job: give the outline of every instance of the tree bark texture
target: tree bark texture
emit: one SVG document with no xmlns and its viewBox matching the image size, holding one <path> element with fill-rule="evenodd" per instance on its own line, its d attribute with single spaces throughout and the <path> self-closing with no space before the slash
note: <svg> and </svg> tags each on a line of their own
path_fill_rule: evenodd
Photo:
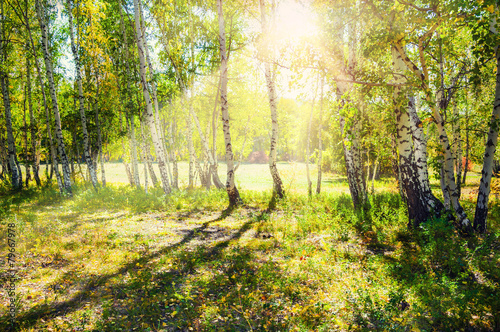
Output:
<svg viewBox="0 0 500 332">
<path fill-rule="evenodd" d="M 227 90 L 228 76 L 226 43 L 225 26 L 223 11 L 223 0 L 217 0 L 219 29 L 219 40 L 221 64 L 220 68 L 221 86 L 221 90 L 220 94 L 221 98 L 221 108 L 223 127 L 224 136 L 226 151 L 227 175 L 226 186 L 226 190 L 228 194 L 229 202 L 229 207 L 231 208 L 242 203 L 239 193 L 234 180 L 234 167 L 233 156 L 230 132 L 229 113 L 228 109 Z"/>
<path fill-rule="evenodd" d="M 57 142 L 57 149 L 61 160 L 63 176 L 64 181 L 63 182 L 64 188 L 68 195 L 72 196 L 71 174 L 62 132 L 61 122 L 53 74 L 52 59 L 49 48 L 47 26 L 45 20 L 44 8 L 40 5 L 39 0 L 35 0 L 38 18 L 40 24 L 42 39 L 42 49 L 43 51 L 47 77 L 49 85 L 49 89 L 52 101 L 52 106 L 55 119 L 55 134 Z"/>
<path fill-rule="evenodd" d="M 70 36 L 71 42 L 71 47 L 75 64 L 76 76 L 76 81 L 78 88 L 78 93 L 79 109 L 82 128 L 82 133 L 84 149 L 84 156 L 90 176 L 91 181 L 94 188 L 98 187 L 98 182 L 96 169 L 94 168 L 94 164 L 90 154 L 89 137 L 87 127 L 87 121 L 85 111 L 83 89 L 81 73 L 81 68 L 80 59 L 77 46 L 75 40 L 73 28 L 72 7 L 72 0 L 68 0 L 67 5 L 69 25 Z"/>
<path fill-rule="evenodd" d="M 476 232 L 485 233 L 487 228 L 486 219 L 487 221 L 488 207 L 488 203 L 490 191 L 490 187 L 493 170 L 493 162 L 498 140 L 498 131 L 500 120 L 500 50 L 497 46 L 496 53 L 497 68 L 495 90 L 495 96 L 492 114 L 490 120 L 490 128 L 487 137 L 485 147 L 485 152 L 483 158 L 483 166 L 478 194 L 473 227 Z"/>
<path fill-rule="evenodd" d="M 262 51 L 264 58 L 264 71 L 267 87 L 271 116 L 271 137 L 270 141 L 269 164 L 270 171 L 273 181 L 273 196 L 276 195 L 280 199 L 284 197 L 285 193 L 282 181 L 276 165 L 277 157 L 278 135 L 278 118 L 277 97 L 275 83 L 274 79 L 276 74 L 272 72 L 270 64 L 273 60 L 273 53 L 270 49 L 271 45 L 265 44 Z M 264 0 L 260 0 L 262 35 L 266 37 L 269 33 L 266 17 L 266 13 Z M 308 187 L 312 187 L 310 183 Z"/>
<path fill-rule="evenodd" d="M 417 227 L 423 222 L 427 221 L 434 212 L 440 213 L 442 209 L 442 205 L 433 195 L 430 191 L 430 186 L 427 190 L 424 184 L 428 182 L 427 173 L 427 169 L 423 133 L 416 129 L 421 124 L 416 113 L 414 100 L 405 96 L 400 85 L 394 88 L 394 99 L 396 119 L 397 137 L 397 143 L 399 155 L 399 166 L 400 182 L 408 210 L 409 223 L 409 227 Z M 397 50 L 393 47 L 392 52 L 392 59 L 394 71 L 394 78 L 396 83 L 401 84 L 406 83 L 406 78 L 402 75 L 406 70 L 406 66 Z M 419 152 L 420 162 L 417 162 L 415 150 Z M 404 104 L 408 105 L 405 110 Z M 411 119 L 413 115 L 413 122 Z"/>
<path fill-rule="evenodd" d="M 29 56 L 26 57 L 27 77 L 27 90 L 28 102 L 30 121 L 31 145 L 31 164 L 35 181 L 38 187 L 42 186 L 41 185 L 41 181 L 39 175 L 39 166 L 40 160 L 39 153 L 37 148 L 39 140 L 37 138 L 37 126 L 34 115 L 33 110 L 32 102 L 31 85 L 31 68 L 29 58 Z"/>
<path fill-rule="evenodd" d="M 144 115 L 145 120 L 149 126 L 150 132 L 158 162 L 162 183 L 163 189 L 166 194 L 170 194 L 171 190 L 168 179 L 168 173 L 166 169 L 165 158 L 155 123 L 154 113 L 152 107 L 152 103 L 148 89 L 146 77 L 146 66 L 144 52 L 146 45 L 145 45 L 140 23 L 139 0 L 134 0 L 134 7 L 137 42 L 139 61 L 140 76 L 141 80 L 143 93 L 146 104 L 146 112 Z"/>
</svg>

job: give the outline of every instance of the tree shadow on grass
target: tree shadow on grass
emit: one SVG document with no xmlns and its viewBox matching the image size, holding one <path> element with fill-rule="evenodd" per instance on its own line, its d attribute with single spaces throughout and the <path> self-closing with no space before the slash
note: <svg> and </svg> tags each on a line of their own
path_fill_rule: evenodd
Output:
<svg viewBox="0 0 500 332">
<path fill-rule="evenodd" d="M 174 253 L 174 259 L 178 264 L 175 269 L 155 272 L 148 270 L 138 271 L 123 287 L 128 289 L 127 294 L 133 294 L 133 300 L 128 302 L 124 299 L 120 305 L 109 304 L 104 311 L 102 318 L 97 324 L 99 331 L 137 330 L 168 331 L 240 331 L 263 330 L 286 330 L 287 323 L 284 313 L 288 307 L 284 300 L 285 296 L 295 299 L 298 295 L 284 287 L 284 293 L 277 297 L 272 296 L 274 286 L 287 284 L 282 278 L 283 274 L 274 262 L 259 259 L 257 251 L 246 246 L 239 246 L 237 242 L 262 216 L 263 212 L 244 223 L 238 230 L 222 241 L 205 244 L 192 248 L 186 247 Z"/>
<path fill-rule="evenodd" d="M 483 239 L 472 237 L 468 239 L 464 239 L 454 230 L 452 225 L 444 220 L 434 220 L 424 224 L 421 229 L 411 231 L 407 236 L 401 239 L 403 245 L 398 256 L 387 256 L 383 258 L 389 267 L 389 273 L 400 285 L 400 294 L 407 294 L 410 289 L 416 303 L 408 303 L 412 308 L 413 312 L 419 314 L 415 318 L 415 326 L 423 330 L 429 330 L 500 331 L 500 294 L 499 283 L 500 267 L 490 262 L 500 258 L 499 252 L 495 250 L 499 244 L 498 239 L 489 238 Z"/>
<path fill-rule="evenodd" d="M 65 318 L 90 304 L 94 306 L 94 331 L 243 331 L 258 330 L 281 331 L 287 330 L 292 305 L 303 300 L 294 281 L 285 278 L 277 263 L 262 256 L 264 249 L 257 249 L 253 246 L 241 245 L 242 241 L 258 241 L 258 248 L 273 246 L 273 239 L 263 240 L 244 235 L 266 212 L 261 210 L 261 214 L 252 215 L 227 235 L 227 230 L 209 224 L 224 219 L 224 215 L 209 221 L 185 235 L 181 241 L 130 262 L 116 272 L 111 274 L 86 276 L 83 282 L 84 286 L 65 301 L 45 306 L 37 306 L 17 317 L 20 327 L 27 329 L 44 325 L 42 320 L 50 321 L 58 317 Z M 301 324 L 313 330 L 322 323 L 325 313 L 315 307 L 308 307 L 299 318 Z M 89 331 L 90 327 L 82 316 L 71 327 L 76 330 Z M 204 237 L 209 237 L 211 241 L 193 245 Z M 8 326 L 4 322 L 0 328 Z"/>
<path fill-rule="evenodd" d="M 14 330 L 20 327 L 25 328 L 29 328 L 35 325 L 40 319 L 49 319 L 68 314 L 81 308 L 90 301 L 98 301 L 99 297 L 95 295 L 97 289 L 111 279 L 116 277 L 123 276 L 138 269 L 137 266 L 143 266 L 152 260 L 167 254 L 187 244 L 195 238 L 212 223 L 222 220 L 228 216 L 223 213 L 220 217 L 206 222 L 199 227 L 192 230 L 186 234 L 182 240 L 172 245 L 163 248 L 159 250 L 145 255 L 128 263 L 116 272 L 104 275 L 93 275 L 80 277 L 84 282 L 85 286 L 74 293 L 70 299 L 52 304 L 46 304 L 36 305 L 26 312 L 19 314 L 16 318 L 17 325 L 14 326 Z M 8 317 L 2 317 L 0 320 L 0 330 L 13 330 Z"/>
</svg>

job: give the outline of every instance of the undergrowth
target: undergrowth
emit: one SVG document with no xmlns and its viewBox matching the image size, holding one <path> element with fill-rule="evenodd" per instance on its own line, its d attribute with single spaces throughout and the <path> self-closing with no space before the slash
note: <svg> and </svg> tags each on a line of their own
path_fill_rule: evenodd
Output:
<svg viewBox="0 0 500 332">
<path fill-rule="evenodd" d="M 241 191 L 245 204 L 226 214 L 222 213 L 228 204 L 225 191 L 178 191 L 166 196 L 160 188 L 151 188 L 147 195 L 143 190 L 110 185 L 97 191 L 82 184 L 76 184 L 72 198 L 58 196 L 56 188 L 26 190 L 19 193 L 2 192 L 0 249 L 6 253 L 6 224 L 16 223 L 17 330 L 88 331 L 369 331 L 491 331 L 500 329 L 500 257 L 499 206 L 493 201 L 489 216 L 490 232 L 484 236 L 461 237 L 447 220 L 433 219 L 414 230 L 408 230 L 405 208 L 397 194 L 375 194 L 370 197 L 372 208 L 369 212 L 354 212 L 350 198 L 347 194 L 327 193 L 311 197 L 290 193 L 271 210 L 267 209 L 271 196 L 269 192 Z M 9 330 L 8 299 L 2 295 L 0 330 Z M 2 284 L 6 282 L 6 268 L 3 264 L 0 269 Z"/>
</svg>

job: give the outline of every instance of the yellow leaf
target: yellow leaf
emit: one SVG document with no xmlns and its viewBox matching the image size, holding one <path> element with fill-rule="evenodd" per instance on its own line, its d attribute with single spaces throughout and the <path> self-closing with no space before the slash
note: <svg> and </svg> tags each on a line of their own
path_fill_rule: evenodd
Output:
<svg viewBox="0 0 500 332">
<path fill-rule="evenodd" d="M 172 312 L 171 316 L 174 317 L 177 313 L 177 311 L 173 311 L 175 312 Z"/>
<path fill-rule="evenodd" d="M 491 13 L 494 13 L 494 9 L 495 11 L 494 6 L 495 5 L 489 5 L 489 7 L 488 5 L 486 9 Z"/>
</svg>

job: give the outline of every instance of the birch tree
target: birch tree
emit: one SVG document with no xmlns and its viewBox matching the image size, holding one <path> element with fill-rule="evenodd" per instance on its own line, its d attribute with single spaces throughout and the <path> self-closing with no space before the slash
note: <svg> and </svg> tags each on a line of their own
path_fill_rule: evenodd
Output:
<svg viewBox="0 0 500 332">
<path fill-rule="evenodd" d="M 223 0 L 217 0 L 218 19 L 219 27 L 219 45 L 221 65 L 220 66 L 221 88 L 220 94 L 221 98 L 221 109 L 226 155 L 227 171 L 226 190 L 228 194 L 229 202 L 229 208 L 231 208 L 242 203 L 239 193 L 234 180 L 234 166 L 230 130 L 229 115 L 227 95 L 228 74 L 227 61 L 228 63 L 226 44 L 225 21 L 223 11 Z"/>
<path fill-rule="evenodd" d="M 92 184 L 96 189 L 98 186 L 98 182 L 96 170 L 90 153 L 89 137 L 87 127 L 87 123 L 85 111 L 83 90 L 81 72 L 81 67 L 79 53 L 79 48 L 75 41 L 73 23 L 73 13 L 72 15 L 73 7 L 72 0 L 67 0 L 66 7 L 67 5 L 71 46 L 73 57 L 75 63 L 76 79 L 78 90 L 78 97 L 79 107 L 82 129 L 84 151 L 84 156 Z"/>
<path fill-rule="evenodd" d="M 262 49 L 264 65 L 264 71 L 267 87 L 271 116 L 271 134 L 269 158 L 269 165 L 270 171 L 273 181 L 273 197 L 277 195 L 280 199 L 284 197 L 285 194 L 282 181 L 279 174 L 276 164 L 277 158 L 278 132 L 278 121 L 277 98 L 275 82 L 276 71 L 272 72 L 270 64 L 273 60 L 272 52 L 270 42 L 269 42 L 262 45 Z M 266 15 L 265 0 L 260 0 L 261 24 L 262 30 L 262 34 L 264 38 L 269 35 L 270 31 L 268 27 Z"/>
<path fill-rule="evenodd" d="M 493 170 L 493 165 L 494 157 L 498 141 L 498 136 L 500 120 L 500 53 L 498 39 L 497 20 L 498 8 L 495 4 L 494 11 L 492 14 L 490 26 L 490 31 L 495 37 L 494 51 L 496 63 L 496 69 L 495 92 L 492 114 L 490 120 L 490 126 L 487 137 L 485 147 L 485 152 L 483 158 L 483 166 L 478 194 L 473 227 L 477 232 L 482 233 L 486 232 L 486 224 L 488 209 L 488 203 L 490 191 L 490 187 Z"/>
<path fill-rule="evenodd" d="M 168 175 L 164 158 L 165 157 L 155 123 L 155 116 L 152 107 L 152 103 L 148 89 L 148 83 L 146 77 L 145 48 L 146 46 L 144 42 L 143 33 L 141 30 L 139 0 L 134 0 L 134 12 L 138 52 L 140 65 L 139 70 L 143 93 L 146 104 L 146 112 L 144 115 L 145 120 L 149 127 L 151 136 L 158 161 L 158 165 L 161 177 L 163 189 L 166 194 L 170 194 L 171 190 L 168 179 Z"/>
<path fill-rule="evenodd" d="M 22 176 L 17 166 L 17 157 L 16 146 L 13 132 L 12 121 L 9 86 L 9 79 L 7 70 L 8 56 L 8 50 L 7 50 L 10 38 L 7 35 L 5 24 L 7 20 L 4 10 L 2 1 L 0 5 L 0 36 L 2 40 L 0 42 L 0 55 L 2 59 L 2 63 L 0 66 L 0 83 L 2 92 L 6 124 L 7 131 L 8 161 L 8 167 L 10 171 L 11 185 L 16 189 L 22 188 Z"/>
<path fill-rule="evenodd" d="M 52 101 L 52 106 L 55 119 L 55 123 L 56 127 L 55 134 L 57 142 L 57 148 L 62 165 L 63 177 L 63 184 L 66 192 L 71 196 L 72 196 L 71 176 L 68 159 L 66 154 L 66 150 L 62 133 L 62 129 L 56 90 L 53 75 L 53 69 L 52 58 L 48 43 L 48 36 L 47 25 L 45 21 L 45 10 L 43 6 L 41 6 L 39 0 L 35 0 L 37 14 L 40 26 L 42 38 L 42 48 L 44 55 L 46 73 L 49 85 L 49 89 Z"/>
</svg>

